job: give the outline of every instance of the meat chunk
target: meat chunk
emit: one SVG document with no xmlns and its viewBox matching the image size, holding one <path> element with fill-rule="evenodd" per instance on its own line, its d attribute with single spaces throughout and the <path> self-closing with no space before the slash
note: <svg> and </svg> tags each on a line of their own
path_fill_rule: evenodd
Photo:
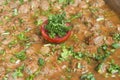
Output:
<svg viewBox="0 0 120 80">
<path fill-rule="evenodd" d="M 54 6 L 53 9 L 53 11 L 57 11 L 61 9 L 62 8 L 62 4 L 56 3 L 52 6 Z"/>
<path fill-rule="evenodd" d="M 94 40 L 93 38 L 94 44 L 98 45 L 102 45 L 103 43 L 104 36 L 100 36 L 96 37 Z"/>
<path fill-rule="evenodd" d="M 12 54 L 9 54 L 5 55 L 5 61 L 3 63 L 4 66 L 6 66 L 6 68 L 10 68 L 13 69 L 19 66 L 21 62 L 19 61 L 21 60 L 18 60 L 14 63 L 10 62 L 11 58 L 13 58 L 13 55 Z"/>
<path fill-rule="evenodd" d="M 31 58 L 26 61 L 25 64 L 26 68 L 25 66 L 25 72 L 30 75 L 37 71 L 39 67 L 38 64 L 38 60 L 36 56 L 34 55 L 35 56 L 31 56 Z"/>
<path fill-rule="evenodd" d="M 33 33 L 32 37 L 34 41 L 39 41 L 39 39 L 38 35 L 34 34 Z"/>
<path fill-rule="evenodd" d="M 117 29 L 119 33 L 120 31 L 120 25 L 117 25 Z"/>
<path fill-rule="evenodd" d="M 11 2 L 10 4 L 10 8 L 12 8 L 13 9 L 18 7 L 19 6 L 19 2 L 15 1 L 17 2 Z"/>
<path fill-rule="evenodd" d="M 4 27 L 3 29 L 1 25 L 0 28 L 0 34 L 4 33 L 5 32 Z"/>
<path fill-rule="evenodd" d="M 19 9 L 19 13 L 28 13 L 30 10 L 30 5 L 28 4 L 23 4 L 25 5 L 21 5 Z"/>
<path fill-rule="evenodd" d="M 10 37 L 6 37 L 8 38 L 3 41 L 2 40 L 2 44 L 6 45 L 10 43 L 13 39 L 13 38 L 9 36 Z"/>
<path fill-rule="evenodd" d="M 101 46 L 104 42 L 104 36 L 102 35 L 100 36 L 93 37 L 89 40 L 89 44 L 95 44 L 97 46 Z"/>
<path fill-rule="evenodd" d="M 70 5 L 71 6 L 68 6 L 65 8 L 66 14 L 75 14 L 76 12 L 75 7 Z"/>
<path fill-rule="evenodd" d="M 79 61 L 73 60 L 72 59 L 72 64 L 71 65 L 72 69 L 73 69 L 78 72 L 81 72 L 82 74 L 88 72 L 89 71 L 89 67 L 90 67 L 87 62 L 82 60 L 78 62 Z"/>
<path fill-rule="evenodd" d="M 105 5 L 105 4 L 104 0 L 96 0 L 96 2 L 92 5 L 96 7 L 101 7 Z"/>
<path fill-rule="evenodd" d="M 107 40 L 106 38 L 105 42 L 107 45 L 111 45 L 114 41 L 112 37 L 107 37 Z"/>
<path fill-rule="evenodd" d="M 81 3 L 81 0 L 74 0 L 74 4 L 71 4 L 76 7 L 77 6 Z"/>
<path fill-rule="evenodd" d="M 13 48 L 12 46 L 10 52 L 9 50 L 5 52 L 9 54 L 10 53 L 16 52 L 20 50 L 21 46 L 19 44 L 15 45 Z"/>
<path fill-rule="evenodd" d="M 84 1 L 81 1 L 80 3 L 80 7 L 83 8 L 83 9 L 88 8 L 88 4 Z"/>
<path fill-rule="evenodd" d="M 40 51 L 42 54 L 46 54 L 50 52 L 50 48 L 47 46 L 45 46 L 41 48 Z"/>
<path fill-rule="evenodd" d="M 13 77 L 14 72 L 11 72 L 7 74 L 7 80 L 24 80 L 24 78 L 22 77 Z"/>
<path fill-rule="evenodd" d="M 34 54 L 35 54 L 34 48 L 32 47 L 31 47 L 26 50 L 26 54 L 29 58 L 30 57 Z"/>
<path fill-rule="evenodd" d="M 47 17 L 45 16 L 39 16 L 38 20 L 42 20 L 43 22 L 47 20 Z"/>
<path fill-rule="evenodd" d="M 39 7 L 40 2 L 38 1 L 31 1 L 31 9 L 34 10 Z"/>
<path fill-rule="evenodd" d="M 96 23 L 94 25 L 90 30 L 93 31 L 98 31 L 100 28 L 100 24 Z"/>
<path fill-rule="evenodd" d="M 41 9 L 46 11 L 47 10 L 48 10 L 50 5 L 49 4 L 48 0 L 41 0 L 40 5 Z"/>
<path fill-rule="evenodd" d="M 88 45 L 86 49 L 91 53 L 96 53 L 97 49 L 97 46 L 93 45 L 89 45 L 89 47 Z"/>
<path fill-rule="evenodd" d="M 0 0 L 0 5 L 2 5 L 3 4 L 5 0 Z"/>
<path fill-rule="evenodd" d="M 38 75 L 33 79 L 36 80 L 49 80 L 46 78 L 44 78 L 46 77 L 42 75 Z"/>
<path fill-rule="evenodd" d="M 3 76 L 5 73 L 5 68 L 2 66 L 0 66 L 0 76 Z"/>
</svg>

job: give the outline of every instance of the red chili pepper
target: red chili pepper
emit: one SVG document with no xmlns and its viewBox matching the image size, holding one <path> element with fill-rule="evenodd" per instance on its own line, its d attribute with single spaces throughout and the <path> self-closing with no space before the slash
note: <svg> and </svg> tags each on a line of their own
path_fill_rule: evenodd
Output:
<svg viewBox="0 0 120 80">
<path fill-rule="evenodd" d="M 63 37 L 59 37 L 51 38 L 47 33 L 47 32 L 44 27 L 45 27 L 46 24 L 47 26 L 48 21 L 46 21 L 41 25 L 40 30 L 42 35 L 44 39 L 52 43 L 59 43 L 63 42 L 67 40 L 71 34 L 71 30 L 67 32 L 65 36 Z M 71 24 L 67 23 L 65 24 L 69 26 Z"/>
</svg>

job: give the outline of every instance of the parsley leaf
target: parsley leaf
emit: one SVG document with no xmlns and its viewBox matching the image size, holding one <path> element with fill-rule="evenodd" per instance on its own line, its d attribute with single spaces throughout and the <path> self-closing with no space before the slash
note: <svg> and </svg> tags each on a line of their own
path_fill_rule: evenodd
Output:
<svg viewBox="0 0 120 80">
<path fill-rule="evenodd" d="M 108 72 L 112 74 L 116 73 L 120 73 L 120 66 L 116 64 L 112 61 L 110 64 L 110 67 L 108 68 Z"/>
<path fill-rule="evenodd" d="M 39 58 L 38 61 L 38 65 L 40 66 L 44 66 L 45 62 L 42 58 Z"/>
<path fill-rule="evenodd" d="M 17 77 L 23 77 L 23 75 L 24 65 L 23 65 L 19 67 L 14 71 L 14 73 L 12 75 L 15 80 Z"/>
<path fill-rule="evenodd" d="M 120 48 L 120 43 L 114 43 L 113 42 L 112 47 L 116 49 L 119 48 Z"/>
<path fill-rule="evenodd" d="M 65 6 L 69 5 L 75 2 L 73 1 L 75 0 L 59 0 L 59 3 L 61 3 Z"/>
<path fill-rule="evenodd" d="M 26 56 L 25 51 L 20 51 L 22 52 L 18 52 L 17 54 L 14 55 L 19 59 L 22 60 L 22 61 L 26 59 Z"/>
<path fill-rule="evenodd" d="M 113 39 L 116 41 L 120 41 L 120 33 L 116 33 L 113 35 Z"/>
<path fill-rule="evenodd" d="M 66 26 L 66 24 L 65 13 L 61 13 L 63 14 L 57 14 L 49 16 L 48 20 L 48 24 L 45 26 L 45 30 L 46 29 L 48 33 L 51 38 L 55 38 L 57 35 L 57 37 L 61 37 L 65 36 L 67 32 L 72 28 L 68 26 Z"/>
<path fill-rule="evenodd" d="M 93 74 L 91 73 L 86 73 L 88 74 L 83 74 L 80 79 L 81 80 L 96 80 Z"/>
</svg>

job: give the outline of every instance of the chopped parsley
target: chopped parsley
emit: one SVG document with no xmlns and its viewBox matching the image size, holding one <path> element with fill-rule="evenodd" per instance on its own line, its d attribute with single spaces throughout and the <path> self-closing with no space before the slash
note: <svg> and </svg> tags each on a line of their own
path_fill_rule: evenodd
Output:
<svg viewBox="0 0 120 80">
<path fill-rule="evenodd" d="M 59 3 L 62 3 L 64 7 L 65 6 L 69 5 L 75 2 L 74 1 L 74 0 L 59 0 Z"/>
<path fill-rule="evenodd" d="M 40 19 L 39 19 L 34 22 L 36 26 L 39 26 L 44 22 Z"/>
<path fill-rule="evenodd" d="M 22 33 L 21 33 L 17 35 L 18 39 L 23 41 L 27 40 L 27 37 L 23 31 Z"/>
<path fill-rule="evenodd" d="M 112 53 L 108 48 L 109 47 L 105 44 L 101 45 L 103 46 L 98 47 L 97 52 L 97 54 L 93 55 L 94 59 L 100 62 L 101 60 L 101 62 L 107 59 Z"/>
<path fill-rule="evenodd" d="M 80 79 L 81 80 L 96 80 L 93 74 L 91 73 L 85 73 L 87 74 L 83 74 Z"/>
<path fill-rule="evenodd" d="M 12 75 L 14 79 L 18 78 L 19 77 L 23 77 L 23 75 L 24 65 L 23 65 L 19 67 L 14 71 L 14 73 Z"/>
<path fill-rule="evenodd" d="M 10 60 L 11 63 L 15 63 L 16 61 L 17 60 L 13 57 L 11 57 Z"/>
<path fill-rule="evenodd" d="M 72 20 L 82 17 L 83 13 L 81 12 L 76 14 L 75 14 L 70 17 L 70 20 Z"/>
<path fill-rule="evenodd" d="M 116 73 L 120 73 L 120 66 L 119 65 L 114 63 L 114 62 L 113 60 L 110 64 L 109 69 L 108 67 L 108 72 L 112 74 Z"/>
<path fill-rule="evenodd" d="M 19 42 L 16 40 L 14 40 L 12 41 L 8 44 L 9 49 L 10 48 L 17 44 Z"/>
<path fill-rule="evenodd" d="M 44 66 L 45 62 L 42 58 L 39 58 L 38 61 L 38 65 L 40 66 Z"/>
<path fill-rule="evenodd" d="M 112 47 L 116 49 L 119 48 L 120 48 L 120 43 L 114 43 L 113 42 Z"/>
<path fill-rule="evenodd" d="M 27 77 L 26 80 L 34 80 L 34 75 L 31 75 Z"/>
<path fill-rule="evenodd" d="M 62 51 L 59 57 L 58 56 L 58 60 L 63 61 L 68 60 L 71 55 L 73 55 L 73 50 L 70 46 L 70 48 L 68 48 L 65 46 L 63 46 L 62 49 Z"/>
<path fill-rule="evenodd" d="M 24 50 L 22 51 L 15 54 L 15 55 L 18 59 L 22 60 L 22 61 L 26 59 L 26 55 Z"/>
<path fill-rule="evenodd" d="M 75 52 L 73 55 L 74 58 L 79 59 L 80 59 L 84 57 L 86 55 L 81 52 Z"/>
<path fill-rule="evenodd" d="M 98 66 L 94 69 L 99 73 L 103 73 L 104 71 L 104 65 L 106 64 L 103 63 L 102 63 L 98 64 Z"/>
<path fill-rule="evenodd" d="M 113 39 L 116 41 L 120 41 L 120 33 L 116 33 L 113 35 Z"/>
<path fill-rule="evenodd" d="M 46 31 L 47 29 L 48 34 L 51 38 L 55 38 L 57 36 L 58 37 L 62 37 L 66 35 L 66 33 L 72 28 L 70 26 L 66 26 L 66 24 L 65 13 L 61 13 L 63 14 L 57 14 L 49 16 L 48 21 L 48 23 L 45 27 Z"/>
<path fill-rule="evenodd" d="M 20 4 L 23 4 L 24 2 L 24 0 L 19 0 Z"/>
<path fill-rule="evenodd" d="M 1 49 L 0 52 L 1 55 L 5 54 L 5 50 L 3 49 Z"/>
<path fill-rule="evenodd" d="M 17 16 L 18 14 L 18 10 L 15 8 L 13 11 L 13 16 Z"/>
</svg>

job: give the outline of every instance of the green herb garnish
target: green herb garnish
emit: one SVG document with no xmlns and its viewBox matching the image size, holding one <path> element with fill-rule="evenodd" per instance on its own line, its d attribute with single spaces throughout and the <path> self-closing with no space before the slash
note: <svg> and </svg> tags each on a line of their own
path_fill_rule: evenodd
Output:
<svg viewBox="0 0 120 80">
<path fill-rule="evenodd" d="M 76 14 L 75 14 L 71 16 L 70 20 L 72 20 L 82 17 L 83 13 L 81 12 Z"/>
<path fill-rule="evenodd" d="M 5 50 L 3 48 L 1 51 L 0 49 L 0 53 L 2 56 L 5 52 Z"/>
<path fill-rule="evenodd" d="M 15 8 L 13 11 L 13 16 L 17 16 L 18 14 L 18 10 Z"/>
<path fill-rule="evenodd" d="M 69 5 L 75 2 L 74 1 L 74 0 L 59 0 L 59 3 L 62 3 L 64 7 L 65 6 Z"/>
<path fill-rule="evenodd" d="M 58 60 L 62 61 L 69 60 L 69 57 L 73 55 L 73 48 L 72 47 L 68 48 L 66 46 L 62 46 L 62 51 L 58 59 Z"/>
<path fill-rule="evenodd" d="M 96 80 L 93 74 L 91 73 L 86 73 L 88 74 L 83 74 L 80 79 L 81 80 Z"/>
<path fill-rule="evenodd" d="M 11 63 L 15 63 L 16 61 L 17 60 L 13 57 L 11 57 L 10 60 Z"/>
<path fill-rule="evenodd" d="M 114 43 L 113 42 L 112 47 L 116 49 L 119 48 L 120 48 L 120 43 Z"/>
<path fill-rule="evenodd" d="M 108 68 L 108 72 L 112 74 L 116 73 L 120 73 L 120 66 L 119 65 L 114 63 L 114 62 L 113 60 L 110 64 L 110 67 Z"/>
<path fill-rule="evenodd" d="M 21 33 L 17 35 L 17 38 L 22 41 L 24 41 L 28 40 L 28 39 L 24 32 L 21 32 Z"/>
<path fill-rule="evenodd" d="M 19 67 L 18 67 L 12 75 L 14 79 L 18 78 L 19 77 L 23 77 L 23 71 L 25 66 L 23 65 Z"/>
<path fill-rule="evenodd" d="M 23 51 L 19 52 L 16 54 L 15 55 L 18 59 L 22 60 L 22 61 L 26 59 L 26 55 L 24 49 Z"/>
<path fill-rule="evenodd" d="M 45 62 L 42 58 L 39 58 L 38 61 L 38 65 L 40 66 L 44 66 Z"/>
<path fill-rule="evenodd" d="M 116 33 L 113 35 L 113 39 L 116 41 L 120 41 L 120 33 Z"/>
<path fill-rule="evenodd" d="M 24 0 L 19 0 L 20 4 L 23 4 L 24 2 Z"/>
<path fill-rule="evenodd" d="M 99 63 L 95 69 L 98 73 L 103 73 L 104 71 L 104 66 L 105 64 L 104 63 L 100 63 L 100 65 Z"/>
<path fill-rule="evenodd" d="M 27 77 L 26 80 L 34 80 L 34 75 L 31 75 Z"/>
<path fill-rule="evenodd" d="M 10 48 L 17 44 L 19 42 L 16 40 L 11 41 L 8 45 L 9 47 Z"/>
<path fill-rule="evenodd" d="M 45 27 L 46 31 L 47 29 L 48 34 L 51 38 L 55 38 L 57 35 L 57 37 L 61 37 L 65 36 L 67 32 L 72 28 L 66 25 L 65 13 L 61 13 L 63 14 L 57 14 L 49 16 L 48 21 L 48 23 Z"/>
<path fill-rule="evenodd" d="M 39 19 L 34 22 L 36 26 L 39 26 L 44 22 L 40 19 Z"/>
<path fill-rule="evenodd" d="M 73 55 L 74 58 L 79 59 L 80 59 L 84 57 L 86 55 L 81 52 L 75 52 Z"/>
</svg>

